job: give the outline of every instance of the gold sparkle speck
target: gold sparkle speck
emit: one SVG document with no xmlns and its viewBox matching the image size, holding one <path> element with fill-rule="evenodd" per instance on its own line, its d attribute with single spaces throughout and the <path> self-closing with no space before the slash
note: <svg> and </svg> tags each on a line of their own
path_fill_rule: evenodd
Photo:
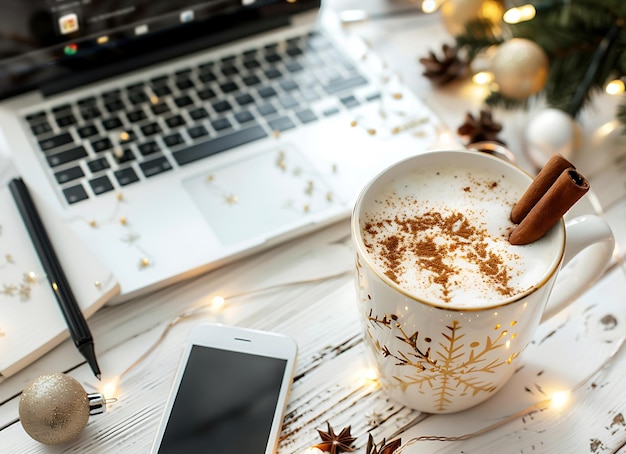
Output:
<svg viewBox="0 0 626 454">
<path fill-rule="evenodd" d="M 393 99 L 394 99 L 398 100 L 403 98 L 403 97 L 402 93 L 395 93 L 392 95 Z"/>
<path fill-rule="evenodd" d="M 333 194 L 332 192 L 328 192 L 326 195 L 326 199 L 328 202 L 332 202 L 333 200 Z"/>
<path fill-rule="evenodd" d="M 140 268 L 146 268 L 150 265 L 150 261 L 149 259 L 144 257 L 140 261 Z"/>
<path fill-rule="evenodd" d="M 369 128 L 368 127 L 367 132 L 370 135 L 374 135 L 376 134 L 376 130 L 373 128 Z"/>
<path fill-rule="evenodd" d="M 124 200 L 124 197 L 122 193 L 118 193 L 116 197 L 118 201 L 120 201 Z"/>
<path fill-rule="evenodd" d="M 11 263 L 13 262 L 13 258 L 11 254 L 6 254 L 5 257 L 5 259 L 7 263 Z"/>
<path fill-rule="evenodd" d="M 124 216 L 123 216 L 119 218 L 119 221 L 121 225 L 127 225 L 128 221 L 126 217 Z"/>
<path fill-rule="evenodd" d="M 239 200 L 238 196 L 234 195 L 235 194 L 231 194 L 227 196 L 226 195 L 225 202 L 230 206 L 237 204 Z"/>
<path fill-rule="evenodd" d="M 280 137 L 281 133 L 279 130 L 274 130 L 272 134 L 273 134 L 273 137 L 277 139 L 278 138 Z"/>
<path fill-rule="evenodd" d="M 304 212 L 306 213 L 310 212 L 310 206 L 309 204 L 305 204 L 303 207 Z"/>
<path fill-rule="evenodd" d="M 15 293 L 15 292 L 17 289 L 18 288 L 13 285 L 8 285 L 4 284 L 2 293 L 9 296 L 13 296 Z"/>
<path fill-rule="evenodd" d="M 88 223 L 89 223 L 89 226 L 93 228 L 97 227 L 97 223 L 95 219 L 90 219 Z"/>
<path fill-rule="evenodd" d="M 100 281 L 96 280 L 95 282 L 94 280 L 94 285 L 97 289 L 101 289 L 102 287 L 102 283 Z"/>
<path fill-rule="evenodd" d="M 213 182 L 215 177 L 213 176 L 215 175 L 210 174 L 208 176 L 207 174 L 206 180 L 209 182 Z"/>
<path fill-rule="evenodd" d="M 124 155 L 124 150 L 118 147 L 114 150 L 114 154 L 116 158 L 122 158 Z"/>
<path fill-rule="evenodd" d="M 120 140 L 125 141 L 126 141 L 130 139 L 130 134 L 126 131 L 122 131 L 120 134 Z"/>
<path fill-rule="evenodd" d="M 358 123 L 356 120 L 352 120 L 354 121 L 351 121 L 350 125 L 352 126 L 350 127 L 355 127 L 359 124 Z"/>
<path fill-rule="evenodd" d="M 37 276 L 35 272 L 31 271 L 32 272 L 25 273 L 23 277 L 24 282 L 30 285 L 37 283 Z"/>
</svg>

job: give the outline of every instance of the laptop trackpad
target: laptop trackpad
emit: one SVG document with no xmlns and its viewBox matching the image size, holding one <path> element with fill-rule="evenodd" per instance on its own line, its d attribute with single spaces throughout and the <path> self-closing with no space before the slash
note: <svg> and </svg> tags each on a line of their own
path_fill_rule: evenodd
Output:
<svg viewBox="0 0 626 454">
<path fill-rule="evenodd" d="M 330 188 L 307 160 L 290 145 L 282 145 L 280 149 L 274 148 L 243 160 L 220 167 L 210 168 L 205 173 L 194 176 L 183 181 L 184 186 L 222 243 L 226 245 L 230 245 L 262 236 L 271 237 L 306 223 L 308 218 L 334 204 Z"/>
</svg>

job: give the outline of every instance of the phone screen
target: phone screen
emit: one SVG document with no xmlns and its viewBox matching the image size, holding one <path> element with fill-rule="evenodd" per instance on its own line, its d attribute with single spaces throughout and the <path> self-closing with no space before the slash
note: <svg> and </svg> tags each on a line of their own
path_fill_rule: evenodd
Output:
<svg viewBox="0 0 626 454">
<path fill-rule="evenodd" d="M 264 454 L 276 408 L 287 361 L 283 359 L 193 345 L 165 429 L 158 454 L 213 452 L 223 454 Z"/>
</svg>

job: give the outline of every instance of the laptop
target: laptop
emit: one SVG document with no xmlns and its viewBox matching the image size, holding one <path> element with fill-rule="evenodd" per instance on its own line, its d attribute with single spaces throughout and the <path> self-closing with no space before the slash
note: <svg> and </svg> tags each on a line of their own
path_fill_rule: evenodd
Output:
<svg viewBox="0 0 626 454">
<path fill-rule="evenodd" d="M 0 127 L 6 146 L 20 174 L 38 201 L 52 208 L 119 279 L 121 301 L 205 272 L 245 256 L 349 217 L 358 192 L 370 178 L 392 162 L 433 147 L 442 128 L 433 112 L 406 89 L 381 58 L 372 54 L 366 42 L 344 28 L 330 8 L 316 0 L 120 0 L 43 0 L 28 2 L 12 0 L 0 16 Z"/>
</svg>

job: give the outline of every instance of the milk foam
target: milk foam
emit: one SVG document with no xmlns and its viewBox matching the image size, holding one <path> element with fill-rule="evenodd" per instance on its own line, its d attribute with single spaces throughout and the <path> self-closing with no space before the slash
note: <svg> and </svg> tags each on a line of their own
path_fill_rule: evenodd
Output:
<svg viewBox="0 0 626 454">
<path fill-rule="evenodd" d="M 450 167 L 436 170 L 420 170 L 395 179 L 363 207 L 361 223 L 362 238 L 371 258 L 378 269 L 415 297 L 445 306 L 464 307 L 481 307 L 507 300 L 537 285 L 549 271 L 559 247 L 554 229 L 542 239 L 528 245 L 514 246 L 508 242 L 508 236 L 515 226 L 509 219 L 512 208 L 526 189 L 515 186 L 502 175 L 494 175 L 482 170 L 461 170 Z"/>
</svg>

